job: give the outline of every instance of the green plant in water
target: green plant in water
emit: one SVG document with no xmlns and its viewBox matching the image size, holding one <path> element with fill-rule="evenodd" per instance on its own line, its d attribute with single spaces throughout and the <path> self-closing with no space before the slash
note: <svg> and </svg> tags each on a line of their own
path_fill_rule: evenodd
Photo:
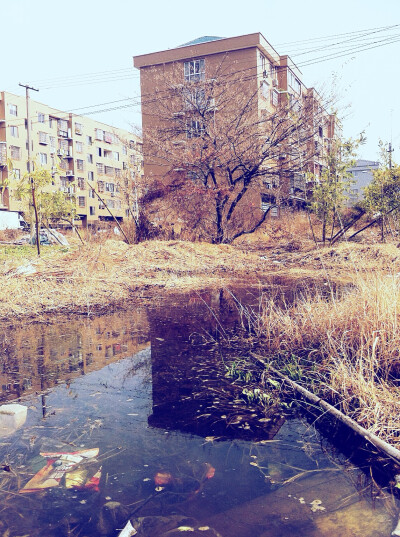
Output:
<svg viewBox="0 0 400 537">
<path fill-rule="evenodd" d="M 238 367 L 236 362 L 234 362 L 229 366 L 225 366 L 226 370 L 225 376 L 234 380 L 236 380 L 243 381 L 247 383 L 251 381 L 253 378 L 253 374 L 251 371 L 247 370 L 243 370 L 239 368 Z"/>
<path fill-rule="evenodd" d="M 290 358 L 288 364 L 287 362 L 283 369 L 283 373 L 291 379 L 291 380 L 296 381 L 301 380 L 303 376 L 303 372 L 301 366 L 300 368 L 299 359 L 296 355 L 292 354 Z"/>
<path fill-rule="evenodd" d="M 269 406 L 275 402 L 274 396 L 270 393 L 265 392 L 258 388 L 251 389 L 245 388 L 242 390 L 242 394 L 246 402 L 250 404 L 261 404 L 264 406 Z"/>
</svg>

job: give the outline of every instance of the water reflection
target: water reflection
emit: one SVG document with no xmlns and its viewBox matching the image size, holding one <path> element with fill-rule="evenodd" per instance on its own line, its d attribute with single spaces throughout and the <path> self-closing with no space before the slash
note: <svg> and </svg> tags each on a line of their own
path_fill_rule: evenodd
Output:
<svg viewBox="0 0 400 537">
<path fill-rule="evenodd" d="M 131 514 L 139 536 L 162 537 L 168 524 L 190 517 L 192 526 L 213 528 L 223 537 L 276 537 L 290 535 L 302 537 L 379 537 L 388 535 L 395 524 L 396 502 L 387 490 L 374 489 L 368 473 L 355 466 L 313 427 L 293 415 L 289 420 L 279 413 L 267 422 L 258 408 L 245 407 L 230 397 L 230 384 L 224 377 L 218 355 L 204 341 L 204 334 L 212 334 L 215 340 L 226 330 L 241 322 L 234 297 L 226 289 L 165 300 L 149 308 L 92 319 L 67 320 L 54 324 L 34 324 L 1 335 L 1 381 L 3 402 L 17 399 L 28 407 L 27 422 L 11 436 L 0 438 L 0 463 L 13 471 L 0 471 L 0 535 L 28 535 L 32 537 L 116 535 Z M 96 468 L 102 467 L 99 491 L 68 489 L 62 479 L 59 486 L 31 494 L 17 493 L 44 465 L 43 452 L 100 448 Z M 258 307 L 258 293 L 245 290 L 234 293 L 240 300 Z M 265 290 L 279 300 L 283 292 L 279 285 Z M 163 479 L 167 480 L 163 494 L 156 494 L 155 488 Z M 146 517 L 147 531 L 137 517 Z"/>
<path fill-rule="evenodd" d="M 20 397 L 25 394 L 46 390 L 61 382 L 69 382 L 74 378 L 102 368 L 108 364 L 132 355 L 149 345 L 148 333 L 149 329 L 146 312 L 142 309 L 123 315 L 119 313 L 94 319 L 62 319 L 58 322 L 31 324 L 0 333 L 0 356 L 1 364 L 0 375 L 1 397 L 2 401 Z"/>
</svg>

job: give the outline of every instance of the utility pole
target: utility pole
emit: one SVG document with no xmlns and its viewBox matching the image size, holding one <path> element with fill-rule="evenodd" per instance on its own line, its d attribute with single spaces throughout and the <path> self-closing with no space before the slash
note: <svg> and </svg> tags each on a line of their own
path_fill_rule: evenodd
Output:
<svg viewBox="0 0 400 537">
<path fill-rule="evenodd" d="M 389 154 L 389 169 L 393 168 L 392 167 L 392 153 L 394 150 L 392 147 L 391 141 L 389 144 L 389 149 L 387 151 Z"/>
<path fill-rule="evenodd" d="M 29 90 L 38 91 L 39 90 L 31 86 L 24 84 L 19 83 L 19 86 L 24 87 L 26 91 L 26 102 L 27 124 L 27 134 L 28 156 L 28 160 L 27 164 L 28 168 L 28 178 L 30 182 L 31 186 L 32 198 L 32 204 L 34 209 L 35 217 L 36 238 L 36 242 L 38 255 L 40 258 L 40 242 L 39 223 L 35 192 L 35 185 L 31 175 L 32 170 L 31 153 L 31 124 L 30 119 L 29 96 Z"/>
</svg>

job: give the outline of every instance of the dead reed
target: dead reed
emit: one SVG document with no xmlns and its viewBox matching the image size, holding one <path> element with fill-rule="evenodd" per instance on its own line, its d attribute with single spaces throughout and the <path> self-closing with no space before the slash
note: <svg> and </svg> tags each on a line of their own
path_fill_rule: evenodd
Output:
<svg viewBox="0 0 400 537">
<path fill-rule="evenodd" d="M 0 318 L 9 320 L 17 316 L 33 316 L 45 313 L 63 312 L 92 314 L 122 303 L 125 299 L 138 298 L 144 293 L 148 296 L 159 296 L 160 292 L 176 292 L 228 285 L 235 281 L 249 281 L 252 277 L 257 283 L 257 274 L 266 272 L 267 263 L 257 255 L 247 252 L 238 252 L 233 246 L 179 241 L 149 241 L 130 246 L 119 240 L 109 239 L 106 233 L 82 245 L 74 238 L 70 247 L 43 247 L 42 258 L 37 258 L 34 248 L 27 246 L 0 246 L 0 276 L 2 283 L 2 292 L 0 296 Z M 254 275 L 249 275 L 249 266 L 254 270 Z"/>
<path fill-rule="evenodd" d="M 373 433 L 394 444 L 400 444 L 400 326 L 399 322 L 400 304 L 400 281 L 396 274 L 379 272 L 354 274 L 352 285 L 337 292 L 328 288 L 313 294 L 304 292 L 293 304 L 282 307 L 270 300 L 264 300 L 261 318 L 257 325 L 258 335 L 262 337 L 269 354 L 290 356 L 294 354 L 306 357 L 313 368 L 313 383 L 317 379 L 319 393 L 339 405 L 341 410 Z"/>
</svg>

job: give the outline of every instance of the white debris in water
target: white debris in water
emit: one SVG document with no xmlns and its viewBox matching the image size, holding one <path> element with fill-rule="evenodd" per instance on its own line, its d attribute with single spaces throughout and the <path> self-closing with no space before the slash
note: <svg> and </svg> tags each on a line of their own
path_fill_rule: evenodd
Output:
<svg viewBox="0 0 400 537">
<path fill-rule="evenodd" d="M 325 507 L 322 506 L 322 501 L 318 499 L 315 499 L 310 503 L 312 512 L 323 511 L 325 510 Z"/>
</svg>

